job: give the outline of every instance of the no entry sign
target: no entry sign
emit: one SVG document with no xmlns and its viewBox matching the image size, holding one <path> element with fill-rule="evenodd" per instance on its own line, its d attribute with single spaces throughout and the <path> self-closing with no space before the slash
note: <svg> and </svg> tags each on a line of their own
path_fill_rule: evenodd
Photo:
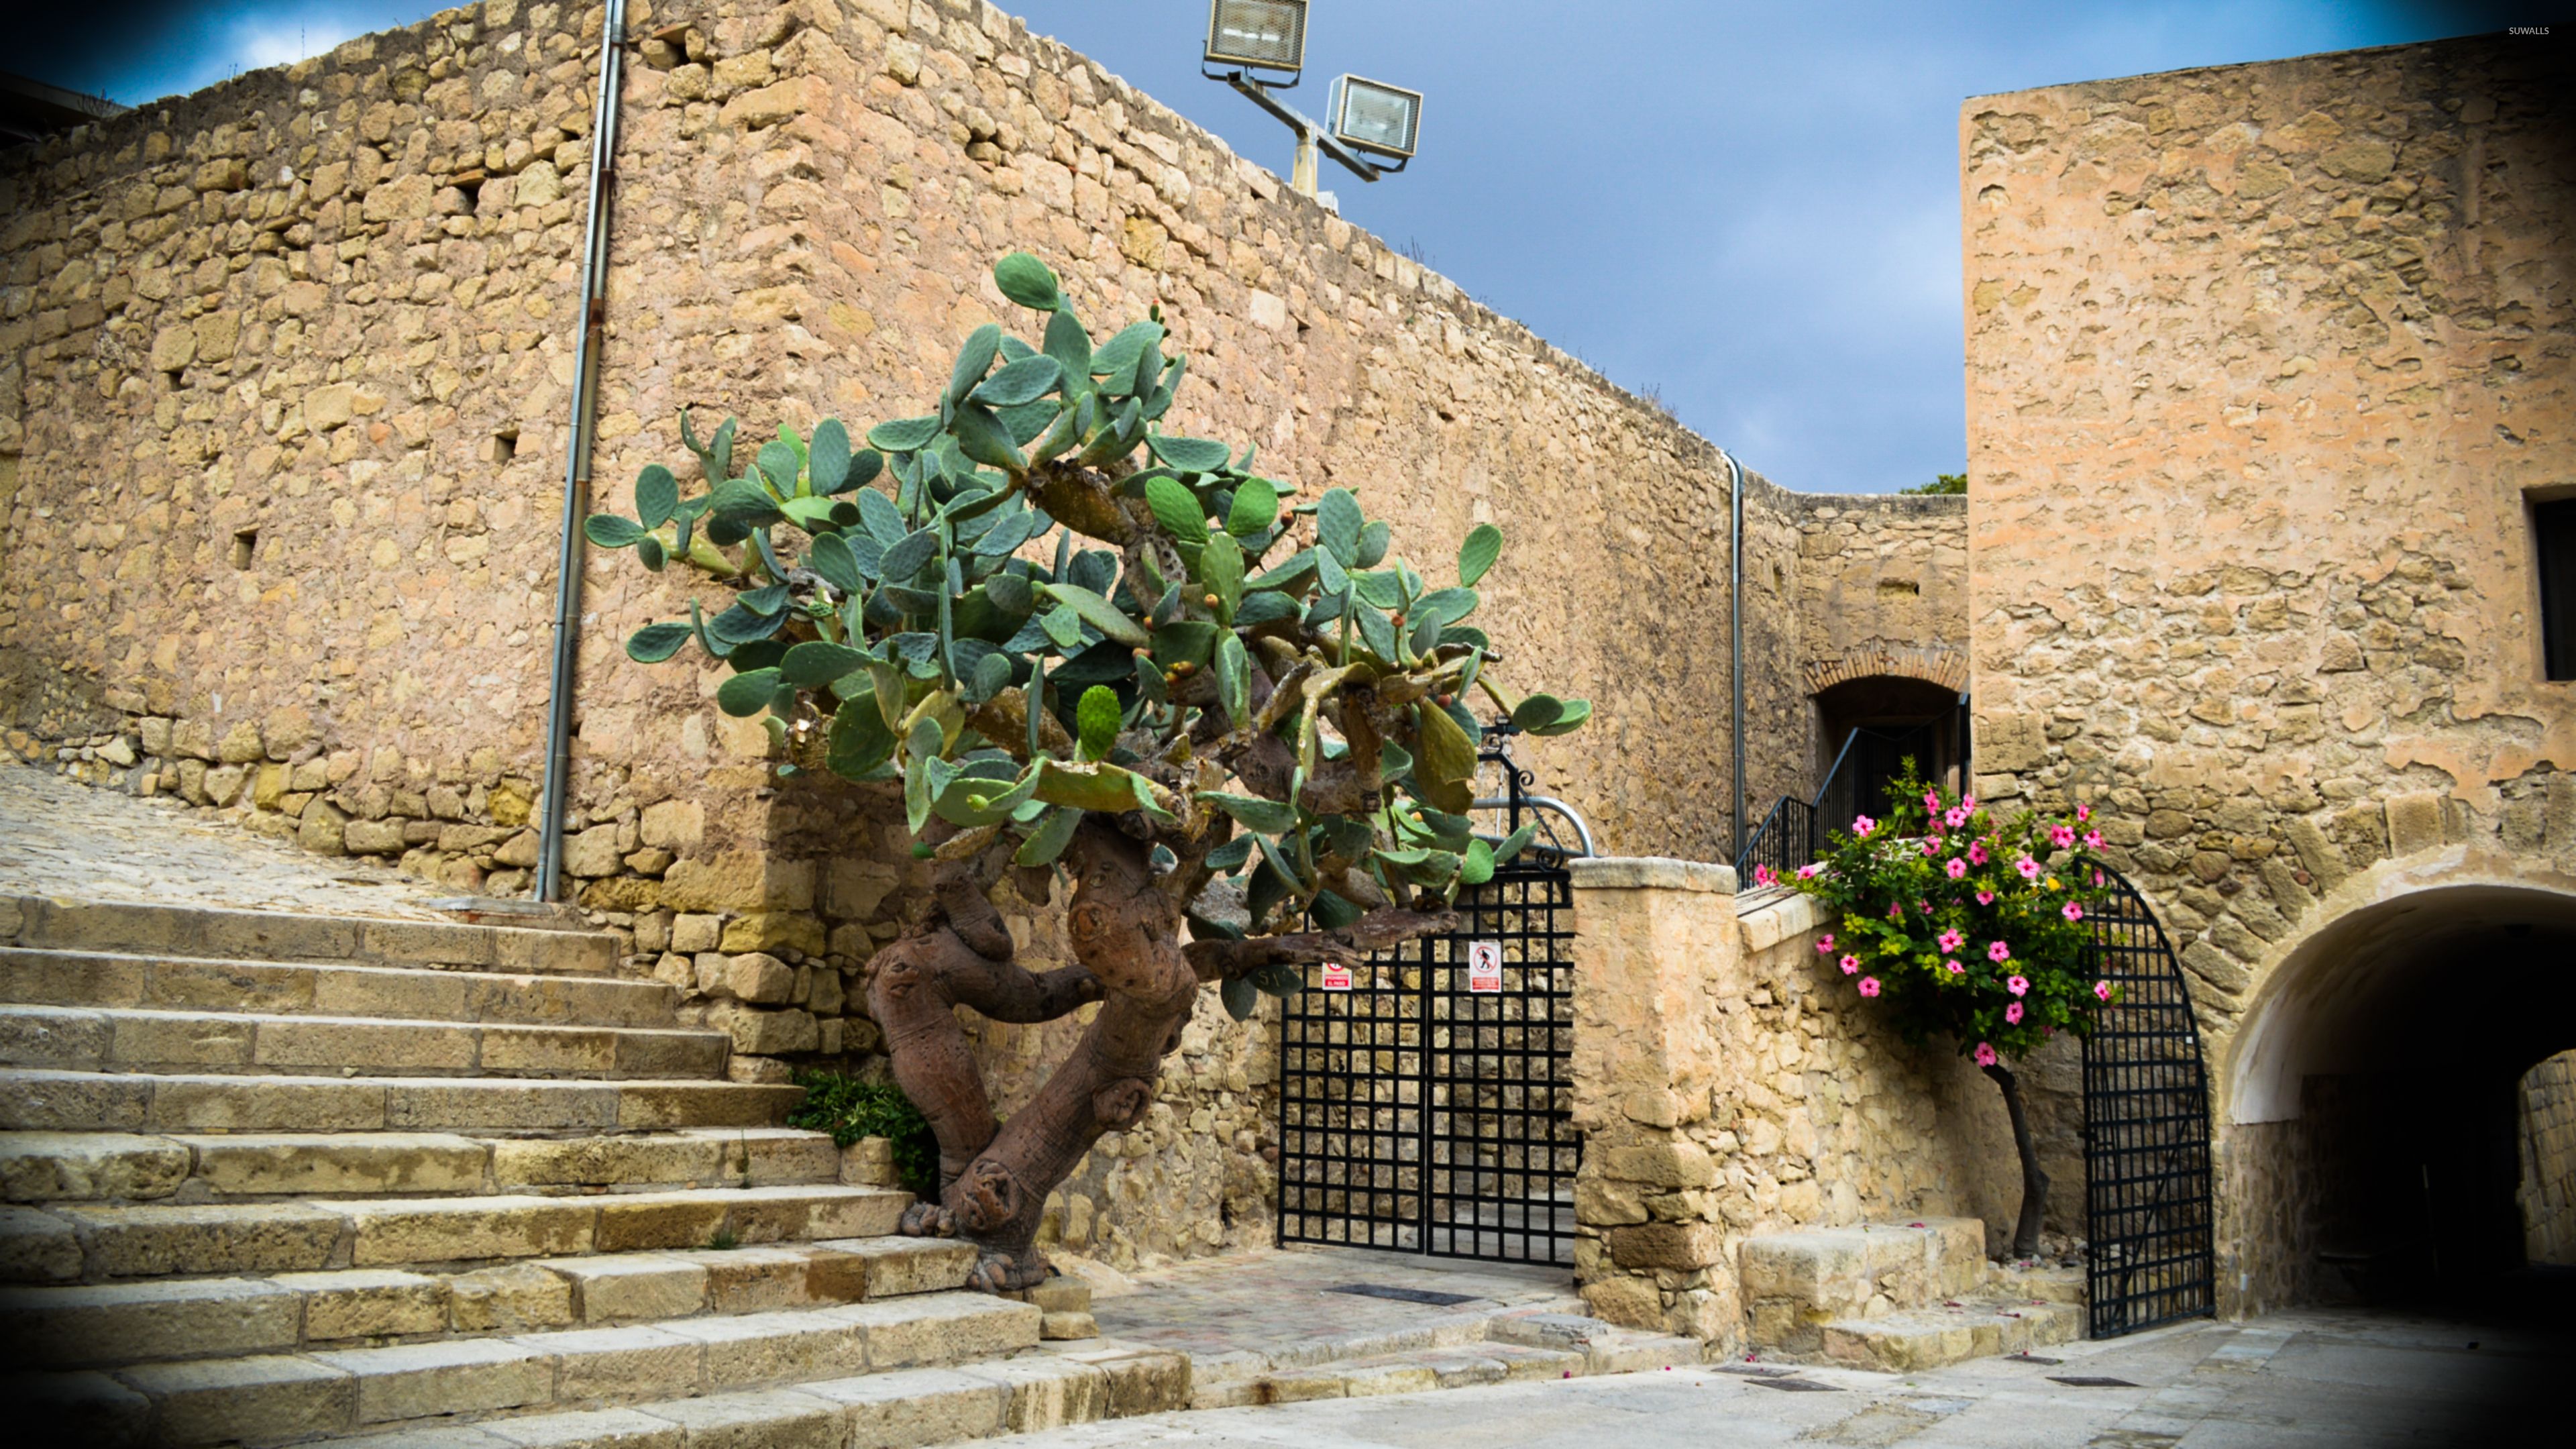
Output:
<svg viewBox="0 0 2576 1449">
<path fill-rule="evenodd" d="M 1344 963 L 1328 961 L 1322 964 L 1321 984 L 1322 990 L 1347 992 L 1353 989 L 1353 981 L 1351 969 Z"/>
<path fill-rule="evenodd" d="M 1468 991 L 1477 994 L 1499 994 L 1502 990 L 1502 962 L 1501 945 L 1498 941 L 1480 940 L 1471 942 L 1468 949 Z"/>
</svg>

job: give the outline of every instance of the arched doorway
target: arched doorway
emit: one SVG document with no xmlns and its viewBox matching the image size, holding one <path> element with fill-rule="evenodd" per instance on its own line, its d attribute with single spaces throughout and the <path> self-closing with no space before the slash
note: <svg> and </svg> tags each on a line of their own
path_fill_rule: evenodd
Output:
<svg viewBox="0 0 2576 1449">
<path fill-rule="evenodd" d="M 2234 1043 L 2228 1075 L 2225 1182 L 2244 1308 L 2311 1300 L 2399 1298 L 2476 1283 L 2521 1266 L 2525 1258 L 2521 1186 L 2521 1077 L 2576 1038 L 2576 894 L 2498 882 L 2425 887 L 2356 907 L 2307 935 L 2273 968 Z"/>
<path fill-rule="evenodd" d="M 1886 815 L 1892 783 L 1909 757 L 1923 780 L 1954 792 L 1965 787 L 1966 696 L 1954 688 L 1907 676 L 1873 675 L 1835 683 L 1815 693 L 1820 751 L 1815 777 L 1822 785 L 1817 803 L 1820 823 L 1827 828 L 1845 828 L 1856 814 Z"/>
</svg>

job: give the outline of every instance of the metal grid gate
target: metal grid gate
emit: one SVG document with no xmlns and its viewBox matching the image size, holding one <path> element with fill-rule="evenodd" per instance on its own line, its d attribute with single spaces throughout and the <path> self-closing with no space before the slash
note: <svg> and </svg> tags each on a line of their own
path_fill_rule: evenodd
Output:
<svg viewBox="0 0 2576 1449">
<path fill-rule="evenodd" d="M 1571 1127 L 1568 1064 L 1572 1042 L 1571 877 L 1562 867 L 1514 865 L 1460 896 L 1461 931 L 1417 940 L 1350 968 L 1349 988 L 1325 990 L 1325 965 L 1308 966 L 1307 989 L 1282 1003 L 1278 1241 L 1383 1248 L 1492 1261 L 1571 1264 L 1574 1233 L 1572 1193 L 1581 1141 Z M 1501 990 L 1470 991 L 1470 946 L 1477 941 L 1500 945 Z"/>
<path fill-rule="evenodd" d="M 2122 996 L 2084 1043 L 2082 1071 L 2086 1142 L 2090 1333 L 2096 1339 L 2117 1336 L 2186 1317 L 2214 1314 L 2212 1150 L 2205 1068 L 2186 983 L 2174 954 L 2147 904 L 2123 876 L 2104 870 L 2105 894 L 2092 913 L 2096 974 L 2118 987 Z"/>
</svg>

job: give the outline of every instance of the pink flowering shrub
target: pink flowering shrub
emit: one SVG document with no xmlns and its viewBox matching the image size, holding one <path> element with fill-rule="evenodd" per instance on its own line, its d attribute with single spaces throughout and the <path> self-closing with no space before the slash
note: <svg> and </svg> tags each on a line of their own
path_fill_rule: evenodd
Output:
<svg viewBox="0 0 2576 1449">
<path fill-rule="evenodd" d="M 1840 932 L 1825 951 L 1862 996 L 1873 997 L 1909 1041 L 1947 1034 L 1982 1066 L 2025 1056 L 2056 1032 L 2088 1033 L 2100 1012 L 2115 1008 L 2119 992 L 2086 970 L 2091 928 L 2084 922 L 2093 900 L 2091 857 L 2101 837 L 2086 827 L 2091 812 L 2056 817 L 2025 809 L 2006 819 L 1970 798 L 1946 799 L 1911 777 L 1911 768 L 1891 792 L 1895 801 L 1886 820 L 1857 820 L 1850 832 L 1835 831 L 1815 868 L 1799 871 L 1795 886 L 1841 914 Z"/>
</svg>

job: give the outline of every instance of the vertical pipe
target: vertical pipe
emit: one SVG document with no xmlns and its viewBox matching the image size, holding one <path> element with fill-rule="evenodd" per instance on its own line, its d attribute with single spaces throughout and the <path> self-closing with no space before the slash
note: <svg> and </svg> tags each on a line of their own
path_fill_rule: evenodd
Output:
<svg viewBox="0 0 2576 1449">
<path fill-rule="evenodd" d="M 563 845 L 563 810 L 567 786 L 572 689 L 577 650 L 582 556 L 580 527 L 587 508 L 599 364 L 605 321 L 605 263 L 609 232 L 607 211 L 613 190 L 624 0 L 606 0 L 601 43 L 600 80 L 592 134 L 582 286 L 581 327 L 571 405 L 546 727 L 546 764 L 541 799 L 540 843 L 534 897 L 541 902 L 557 900 Z"/>
<path fill-rule="evenodd" d="M 1743 474 L 1739 464 L 1722 448 L 1719 455 L 1729 468 L 1731 503 L 1730 565 L 1731 683 L 1732 802 L 1731 828 L 1733 841 L 1728 860 L 1740 859 L 1745 843 L 1745 679 L 1743 649 Z"/>
</svg>

